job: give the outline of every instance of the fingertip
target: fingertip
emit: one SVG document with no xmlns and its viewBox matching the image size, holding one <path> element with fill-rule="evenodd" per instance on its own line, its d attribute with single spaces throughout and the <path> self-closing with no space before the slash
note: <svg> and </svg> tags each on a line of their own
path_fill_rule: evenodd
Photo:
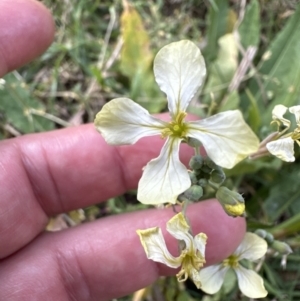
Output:
<svg viewBox="0 0 300 301">
<path fill-rule="evenodd" d="M 53 19 L 49 10 L 41 3 L 35 0 L 2 0 L 0 3 L 0 76 L 25 64 L 37 57 L 46 50 L 53 40 L 55 28 Z"/>
</svg>

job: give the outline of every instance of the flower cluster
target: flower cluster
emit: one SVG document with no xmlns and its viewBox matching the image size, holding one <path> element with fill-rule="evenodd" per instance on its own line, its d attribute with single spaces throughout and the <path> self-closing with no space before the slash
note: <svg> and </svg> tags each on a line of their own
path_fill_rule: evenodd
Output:
<svg viewBox="0 0 300 301">
<path fill-rule="evenodd" d="M 179 160 L 179 146 L 182 141 L 188 142 L 189 138 L 194 138 L 202 143 L 208 156 L 218 165 L 225 168 L 231 168 L 258 148 L 259 142 L 257 137 L 245 122 L 240 111 L 236 110 L 223 112 L 202 120 L 189 122 L 185 120 L 187 108 L 192 98 L 203 83 L 206 73 L 205 63 L 199 48 L 192 42 L 185 40 L 172 43 L 162 48 L 158 53 L 154 61 L 154 72 L 156 81 L 161 89 L 167 96 L 171 120 L 167 122 L 151 116 L 144 108 L 127 98 L 120 98 L 114 99 L 107 103 L 97 115 L 95 121 L 95 125 L 108 144 L 115 145 L 133 144 L 143 137 L 155 135 L 159 135 L 166 140 L 159 156 L 148 163 L 139 182 L 137 199 L 142 203 L 149 204 L 176 203 L 177 196 L 190 187 L 191 183 L 187 169 Z"/>
<path fill-rule="evenodd" d="M 185 212 L 186 201 L 198 201 L 202 196 L 204 187 L 208 184 L 217 191 L 216 195 L 226 212 L 233 216 L 243 215 L 245 207 L 243 198 L 238 193 L 231 191 L 222 185 L 226 177 L 222 168 L 231 168 L 258 149 L 259 142 L 257 137 L 245 122 L 239 110 L 233 110 L 220 113 L 198 121 L 186 121 L 186 111 L 190 102 L 204 82 L 206 74 L 205 62 L 199 48 L 192 42 L 184 40 L 169 44 L 161 49 L 156 56 L 154 62 L 154 73 L 156 81 L 162 91 L 166 94 L 170 116 L 170 121 L 164 121 L 150 115 L 148 111 L 129 98 L 116 98 L 107 103 L 97 115 L 95 121 L 96 127 L 108 144 L 115 145 L 133 144 L 143 137 L 158 135 L 165 140 L 164 144 L 158 157 L 153 159 L 146 165 L 138 185 L 137 199 L 142 203 L 157 205 L 167 203 L 175 204 L 179 200 L 183 201 L 184 205 L 182 212 L 177 214 L 167 222 L 167 231 L 178 240 L 180 254 L 176 258 L 168 250 L 160 228 L 156 227 L 137 231 L 142 245 L 148 258 L 163 263 L 172 268 L 181 268 L 177 275 L 178 281 L 185 281 L 188 277 L 200 288 L 209 293 L 214 293 L 220 288 L 226 271 L 231 267 L 236 271 L 241 289 L 245 295 L 258 297 L 266 295 L 261 278 L 255 273 L 244 268 L 239 264 L 239 260 L 245 258 L 252 260 L 259 258 L 266 252 L 266 244 L 263 239 L 253 234 L 247 234 L 244 240 L 235 253 L 220 265 L 201 269 L 205 263 L 205 248 L 207 237 L 204 233 L 200 233 L 193 237 Z M 198 147 L 201 143 L 208 156 L 204 159 L 199 155 L 192 158 L 190 164 L 192 170 L 188 170 L 179 160 L 179 149 L 182 142 L 187 143 L 198 151 Z M 257 288 L 255 295 L 251 291 L 253 287 Z M 252 283 L 247 287 L 247 282 Z"/>
<path fill-rule="evenodd" d="M 276 123 L 279 129 L 282 124 L 285 128 L 275 136 L 276 139 L 267 143 L 266 147 L 271 154 L 279 158 L 284 161 L 291 162 L 295 161 L 294 152 L 294 141 L 300 146 L 300 106 L 295 106 L 288 108 L 283 105 L 276 105 L 272 112 L 272 119 L 273 119 L 272 123 Z M 282 116 L 287 112 L 288 109 L 290 113 L 294 114 L 297 126 L 292 132 L 286 133 L 290 128 L 291 122 L 287 119 Z"/>
</svg>

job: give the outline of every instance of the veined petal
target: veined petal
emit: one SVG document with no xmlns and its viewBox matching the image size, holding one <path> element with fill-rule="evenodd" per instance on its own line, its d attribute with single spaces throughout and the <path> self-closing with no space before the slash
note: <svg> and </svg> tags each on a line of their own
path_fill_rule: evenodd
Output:
<svg viewBox="0 0 300 301">
<path fill-rule="evenodd" d="M 225 267 L 221 265 L 214 265 L 207 267 L 200 270 L 199 274 L 201 283 L 201 289 L 205 292 L 209 294 L 214 294 L 219 291 L 223 283 L 225 278 L 225 274 L 226 274 L 229 268 L 230 267 Z"/>
<path fill-rule="evenodd" d="M 112 100 L 103 106 L 102 110 L 97 114 L 94 123 L 96 127 L 108 144 L 114 145 L 125 144 L 133 144 L 142 137 L 157 135 L 161 133 L 161 129 L 164 128 L 166 123 L 158 119 L 151 116 L 148 111 L 128 98 L 118 98 Z"/>
<path fill-rule="evenodd" d="M 185 111 L 192 98 L 203 83 L 206 73 L 206 69 L 204 59 L 198 47 L 190 41 L 186 40 L 182 40 L 182 41 L 171 43 L 161 49 L 157 54 L 154 61 L 154 72 L 156 81 L 161 89 L 167 96 L 169 110 L 172 116 L 176 116 L 181 111 Z"/>
<path fill-rule="evenodd" d="M 294 142 L 292 138 L 290 137 L 285 137 L 287 138 L 283 138 L 273 141 L 272 141 L 266 144 L 266 147 L 271 154 L 286 162 L 293 162 L 295 161 L 294 152 Z"/>
<path fill-rule="evenodd" d="M 201 233 L 197 234 L 194 238 L 194 245 L 195 245 L 197 249 L 204 258 L 206 243 L 207 239 L 207 235 L 204 233 Z"/>
<path fill-rule="evenodd" d="M 272 111 L 272 117 L 273 121 L 271 122 L 276 122 L 280 127 L 280 123 L 281 123 L 288 128 L 290 127 L 290 122 L 289 120 L 284 118 L 283 116 L 286 112 L 288 108 L 286 106 L 282 105 L 276 105 Z"/>
<path fill-rule="evenodd" d="M 294 114 L 295 116 L 296 121 L 297 125 L 300 125 L 300 105 L 296 106 L 294 106 L 289 108 L 290 113 Z"/>
<path fill-rule="evenodd" d="M 178 240 L 182 240 L 184 241 L 186 245 L 186 249 L 191 249 L 193 242 L 193 238 L 189 232 L 190 227 L 189 226 L 182 212 L 180 212 L 170 219 L 167 223 L 167 224 L 166 228 L 169 233 Z"/>
<path fill-rule="evenodd" d="M 137 198 L 141 203 L 148 204 L 156 204 L 171 203 L 175 205 L 178 195 L 190 187 L 191 183 L 186 167 L 179 161 L 179 148 L 181 140 L 175 138 L 169 137 L 164 145 L 158 158 L 151 160 L 146 166 L 141 179 L 139 181 Z"/>
<path fill-rule="evenodd" d="M 234 110 L 220 113 L 202 120 L 188 123 L 188 136 L 201 141 L 209 157 L 218 165 L 225 168 L 231 168 L 243 159 L 252 153 L 254 153 L 258 150 L 259 144 L 259 140 L 249 126 L 245 122 L 240 111 Z"/>
<path fill-rule="evenodd" d="M 247 232 L 244 237 L 241 243 L 236 250 L 235 249 L 234 255 L 238 256 L 239 260 L 243 259 L 247 259 L 251 261 L 257 260 L 258 259 L 264 256 L 267 251 L 267 246 L 268 248 L 266 241 L 257 235 L 253 233 Z"/>
<path fill-rule="evenodd" d="M 160 262 L 170 267 L 174 268 L 178 268 L 181 264 L 181 257 L 175 257 L 170 254 L 167 248 L 160 227 L 156 227 L 143 230 L 137 230 L 137 234 L 139 235 L 141 242 L 142 246 L 143 246 L 146 253 L 148 259 L 152 259 L 153 261 Z"/>
<path fill-rule="evenodd" d="M 241 266 L 237 267 L 239 268 L 234 269 L 237 275 L 238 280 L 238 284 L 240 289 L 244 295 L 250 298 L 261 298 L 266 297 L 268 293 L 265 289 L 264 285 L 263 280 L 257 273 L 251 270 L 249 270 Z"/>
</svg>

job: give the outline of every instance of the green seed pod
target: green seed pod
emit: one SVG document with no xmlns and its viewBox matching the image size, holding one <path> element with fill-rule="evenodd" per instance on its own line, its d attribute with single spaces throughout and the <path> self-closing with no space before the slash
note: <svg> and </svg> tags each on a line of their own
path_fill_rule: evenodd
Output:
<svg viewBox="0 0 300 301">
<path fill-rule="evenodd" d="M 192 168 L 190 169 L 196 170 L 200 170 L 202 168 L 204 161 L 203 157 L 200 155 L 196 155 L 194 156 L 190 159 L 189 166 Z"/>
<path fill-rule="evenodd" d="M 245 205 L 243 197 L 238 193 L 230 190 L 227 187 L 223 186 L 217 190 L 216 197 L 220 203 L 227 214 L 234 217 L 239 216 L 244 216 L 245 210 Z"/>
<path fill-rule="evenodd" d="M 270 233 L 262 229 L 257 229 L 254 233 L 256 234 L 267 241 L 268 245 L 269 244 L 273 243 L 274 239 L 273 235 Z"/>
</svg>

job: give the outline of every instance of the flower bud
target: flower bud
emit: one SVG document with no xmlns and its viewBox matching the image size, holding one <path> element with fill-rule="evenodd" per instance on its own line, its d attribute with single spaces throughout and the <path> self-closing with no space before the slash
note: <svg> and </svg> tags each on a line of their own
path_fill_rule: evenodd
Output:
<svg viewBox="0 0 300 301">
<path fill-rule="evenodd" d="M 208 180 L 204 178 L 203 178 L 198 181 L 198 185 L 204 188 L 205 187 L 207 186 L 208 182 Z"/>
<path fill-rule="evenodd" d="M 220 185 L 225 181 L 226 177 L 225 173 L 224 172 L 221 168 L 220 168 L 213 170 L 211 173 L 210 177 L 210 181 L 214 182 L 215 183 Z"/>
<path fill-rule="evenodd" d="M 220 168 L 219 167 L 218 165 L 213 162 L 215 161 L 213 161 L 208 157 L 206 157 L 204 161 L 205 165 L 208 166 L 211 170 L 216 169 Z"/>
<path fill-rule="evenodd" d="M 230 190 L 227 187 L 223 186 L 217 190 L 216 197 L 220 203 L 227 214 L 234 217 L 239 216 L 244 216 L 245 209 L 245 205 L 243 197 L 238 193 Z"/>
<path fill-rule="evenodd" d="M 203 195 L 203 188 L 201 186 L 195 185 L 193 185 L 183 193 L 184 197 L 185 197 L 190 201 L 198 201 Z"/>
<path fill-rule="evenodd" d="M 255 235 L 256 234 L 267 241 L 268 244 L 271 244 L 274 240 L 274 238 L 272 234 L 262 229 L 258 229 L 255 231 Z"/>
<path fill-rule="evenodd" d="M 202 168 L 204 161 L 203 157 L 199 155 L 197 155 L 193 156 L 190 160 L 189 165 L 191 168 L 191 169 L 196 170 L 200 170 Z"/>
<path fill-rule="evenodd" d="M 289 245 L 287 243 L 276 240 L 274 240 L 272 244 L 269 246 L 272 248 L 276 251 L 278 252 L 282 255 L 287 255 L 293 252 Z"/>
<path fill-rule="evenodd" d="M 196 184 L 198 180 L 196 174 L 193 172 L 189 172 L 189 175 L 192 185 Z"/>
</svg>

